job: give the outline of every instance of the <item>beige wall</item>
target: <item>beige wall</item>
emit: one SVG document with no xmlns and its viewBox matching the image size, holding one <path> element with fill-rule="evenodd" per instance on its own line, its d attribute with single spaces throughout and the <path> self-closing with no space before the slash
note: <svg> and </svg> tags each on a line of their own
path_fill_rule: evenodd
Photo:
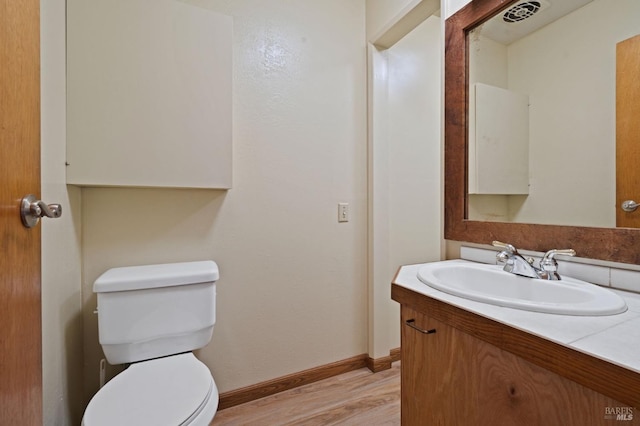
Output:
<svg viewBox="0 0 640 426">
<path fill-rule="evenodd" d="M 55 220 L 45 219 L 41 222 L 42 230 L 42 302 L 43 416 L 45 425 L 79 425 L 82 412 L 82 366 L 83 362 L 80 281 L 80 189 L 65 186 L 65 0 L 41 1 L 41 158 L 42 199 L 49 203 L 60 203 L 63 207 L 63 216 Z"/>
<path fill-rule="evenodd" d="M 432 16 L 387 51 L 388 67 L 389 134 L 388 141 L 390 238 L 391 266 L 394 273 L 400 265 L 436 260 L 440 260 L 441 220 L 441 204 L 439 199 L 441 187 L 440 174 L 441 107 L 440 99 L 441 57 L 440 33 L 441 29 L 440 17 Z"/>
<path fill-rule="evenodd" d="M 420 2 L 420 0 L 366 0 L 366 30 L 367 40 L 373 41 L 404 15 L 410 9 Z"/>
<path fill-rule="evenodd" d="M 416 12 L 415 8 L 408 12 L 413 17 L 409 21 L 394 10 L 381 27 L 387 30 L 378 34 L 382 40 L 398 39 L 387 49 L 374 46 L 375 40 L 369 40 L 369 130 L 368 134 L 369 214 L 368 267 L 369 328 L 368 352 L 371 357 L 378 358 L 389 356 L 389 349 L 400 347 L 399 306 L 389 298 L 389 285 L 400 265 L 422 261 L 439 260 L 441 256 L 440 145 L 441 46 L 440 41 L 441 26 L 439 17 L 432 16 L 424 20 L 424 11 Z M 416 19 L 423 19 L 423 23 L 414 25 Z"/>
<path fill-rule="evenodd" d="M 615 177 L 615 114 L 616 104 L 615 91 L 616 71 L 615 44 L 638 33 L 638 17 L 640 13 L 640 2 L 633 0 L 596 0 L 577 11 L 554 22 L 525 38 L 509 46 L 509 89 L 528 94 L 531 102 L 530 111 L 530 164 L 531 184 L 529 197 L 511 208 L 516 222 L 535 223 L 568 224 L 583 226 L 615 227 L 616 200 Z"/>
<path fill-rule="evenodd" d="M 606 227 L 615 227 L 615 107 L 615 75 L 616 71 L 615 44 L 637 33 L 637 17 L 640 13 L 640 3 L 632 0 L 596 0 L 576 11 L 507 46 L 481 38 L 471 55 L 480 49 L 485 61 L 472 68 L 483 71 L 482 75 L 471 74 L 471 81 L 480 81 L 527 95 L 530 101 L 529 164 L 530 186 L 528 196 L 471 196 L 470 201 L 469 216 L 475 220 L 504 220 L 520 222 Z"/>
<path fill-rule="evenodd" d="M 366 76 L 365 10 L 364 1 L 286 2 L 282 0 L 260 1 L 190 1 L 234 17 L 234 188 L 229 191 L 93 188 L 66 187 L 64 173 L 65 149 L 64 0 L 42 2 L 43 108 L 43 198 L 67 206 L 62 220 L 43 224 L 43 356 L 45 424 L 57 425 L 78 424 L 84 405 L 97 389 L 100 357 L 92 282 L 109 267 L 147 263 L 213 259 L 219 263 L 222 275 L 218 288 L 218 320 L 212 343 L 197 354 L 211 369 L 222 392 L 367 352 L 367 322 L 377 315 L 367 307 L 367 213 Z M 337 224 L 337 202 L 350 202 L 350 223 Z M 379 327 L 395 328 L 398 320 L 387 310 L 378 315 Z M 398 345 L 393 335 L 381 342 L 385 352 Z M 384 298 L 390 307 L 387 281 Z M 397 237 L 396 246 L 405 238 Z"/>
<path fill-rule="evenodd" d="M 456 12 L 467 4 L 473 0 L 441 0 L 442 8 L 442 15 L 445 19 L 448 18 Z"/>
<path fill-rule="evenodd" d="M 387 51 L 388 67 L 389 134 L 388 140 L 389 190 L 389 256 L 390 272 L 389 283 L 401 265 L 441 260 L 441 248 L 442 232 L 441 228 L 442 206 L 440 201 L 441 189 L 441 130 L 440 126 L 441 112 L 441 22 L 439 17 L 433 15 L 404 37 Z M 399 305 L 391 300 L 392 308 L 387 324 L 391 329 L 391 347 L 400 347 Z M 388 283 L 385 287 L 388 294 Z"/>
<path fill-rule="evenodd" d="M 192 3 L 234 16 L 234 187 L 229 191 L 95 188 L 83 190 L 83 295 L 85 327 L 86 390 L 89 395 L 97 391 L 99 351 L 91 285 L 100 273 L 114 266 L 213 258 L 220 265 L 221 277 L 218 287 L 217 322 L 212 343 L 197 354 L 211 369 L 222 392 L 367 352 L 366 217 L 366 58 L 364 1 L 226 1 L 204 0 Z M 350 223 L 337 223 L 337 202 L 350 203 Z"/>
</svg>

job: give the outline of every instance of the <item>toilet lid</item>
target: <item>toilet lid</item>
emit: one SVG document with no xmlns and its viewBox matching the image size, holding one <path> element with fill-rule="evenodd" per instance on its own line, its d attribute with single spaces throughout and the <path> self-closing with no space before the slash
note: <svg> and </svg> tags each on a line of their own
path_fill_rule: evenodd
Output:
<svg viewBox="0 0 640 426">
<path fill-rule="evenodd" d="M 89 426 L 166 425 L 176 426 L 182 424 L 198 410 L 210 396 L 214 384 L 209 369 L 191 353 L 187 353 L 133 364 L 126 370 L 113 378 L 93 397 L 86 410 L 83 420 L 84 424 Z"/>
</svg>

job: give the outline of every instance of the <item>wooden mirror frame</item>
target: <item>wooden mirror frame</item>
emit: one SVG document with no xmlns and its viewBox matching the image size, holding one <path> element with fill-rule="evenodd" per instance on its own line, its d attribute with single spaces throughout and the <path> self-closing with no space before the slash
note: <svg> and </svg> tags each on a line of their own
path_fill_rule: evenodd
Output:
<svg viewBox="0 0 640 426">
<path fill-rule="evenodd" d="M 497 240 L 509 243 L 519 248 L 544 252 L 550 249 L 574 248 L 580 257 L 635 264 L 640 264 L 640 229 L 626 228 L 604 228 L 476 221 L 467 220 L 468 152 L 468 75 L 467 32 L 491 18 L 498 12 L 518 0 L 474 0 L 445 21 L 445 180 L 444 194 L 445 202 L 444 237 L 449 240 L 487 244 Z"/>
</svg>

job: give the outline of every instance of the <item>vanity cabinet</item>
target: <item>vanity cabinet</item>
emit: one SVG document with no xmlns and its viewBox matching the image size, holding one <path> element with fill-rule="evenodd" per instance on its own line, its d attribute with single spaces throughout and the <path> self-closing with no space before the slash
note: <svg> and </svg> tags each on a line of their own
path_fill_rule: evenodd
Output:
<svg viewBox="0 0 640 426">
<path fill-rule="evenodd" d="M 402 364 L 401 407 L 402 425 L 511 425 L 574 425 L 579 426 L 615 424 L 640 425 L 640 415 L 637 402 L 637 377 L 626 375 L 611 364 L 598 359 L 589 364 L 579 354 L 572 360 L 552 342 L 547 346 L 538 336 L 525 337 L 525 333 L 398 286 L 393 285 L 392 298 L 401 303 L 401 348 Z M 599 378 L 603 372 L 609 376 L 610 383 L 600 383 Z M 604 392 L 608 385 L 616 395 L 608 396 Z M 565 376 L 579 375 L 581 384 Z M 603 367 L 596 372 L 588 371 L 599 366 Z"/>
<path fill-rule="evenodd" d="M 231 187 L 232 127 L 232 18 L 200 7 L 172 0 L 67 0 L 67 183 L 82 186 L 117 186 L 227 189 Z"/>
</svg>

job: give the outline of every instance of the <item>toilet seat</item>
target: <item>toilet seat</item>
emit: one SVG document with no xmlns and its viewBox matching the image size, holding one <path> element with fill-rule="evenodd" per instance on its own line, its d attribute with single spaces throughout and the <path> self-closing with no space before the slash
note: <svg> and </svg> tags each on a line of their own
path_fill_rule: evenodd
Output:
<svg viewBox="0 0 640 426">
<path fill-rule="evenodd" d="M 176 355 L 132 364 L 128 369 L 113 378 L 95 395 L 88 405 L 83 418 L 83 426 L 145 425 L 190 426 L 208 425 L 216 411 L 218 403 L 218 391 L 208 368 L 191 353 Z"/>
</svg>

